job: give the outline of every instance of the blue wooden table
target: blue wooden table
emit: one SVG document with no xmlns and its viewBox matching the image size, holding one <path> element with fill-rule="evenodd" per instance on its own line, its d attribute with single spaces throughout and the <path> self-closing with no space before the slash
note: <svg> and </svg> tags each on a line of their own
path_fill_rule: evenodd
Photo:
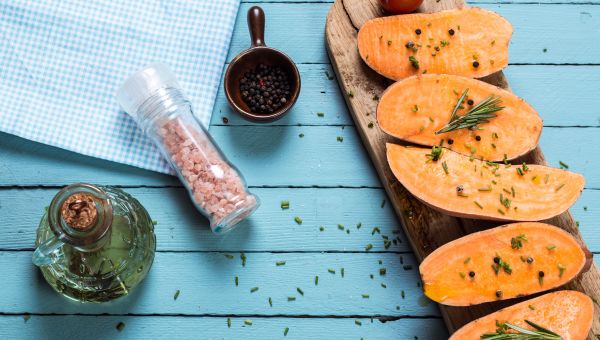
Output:
<svg viewBox="0 0 600 340">
<path fill-rule="evenodd" d="M 266 42 L 286 52 L 298 63 L 304 85 L 297 105 L 287 117 L 270 125 L 253 125 L 232 114 L 221 90 L 218 95 L 210 131 L 228 156 L 243 171 L 252 190 L 262 199 L 262 207 L 239 229 L 221 238 L 212 235 L 200 214 L 195 212 L 177 179 L 79 155 L 0 133 L 0 268 L 3 279 L 0 294 L 0 339 L 29 338 L 196 338 L 261 339 L 282 338 L 287 327 L 289 339 L 441 339 L 448 336 L 436 306 L 424 298 L 419 287 L 417 264 L 393 213 L 385 201 L 385 194 L 349 118 L 324 48 L 324 20 L 332 1 L 311 0 L 259 1 L 267 16 Z M 587 184 L 582 196 L 572 209 L 591 251 L 600 255 L 600 234 L 595 230 L 600 213 L 600 148 L 596 145 L 600 140 L 600 0 L 538 0 L 534 2 L 481 0 L 470 3 L 499 12 L 514 24 L 515 31 L 510 49 L 511 63 L 506 72 L 514 92 L 528 100 L 542 114 L 545 126 L 540 143 L 551 165 L 558 166 L 559 159 L 586 176 Z M 129 297 L 108 305 L 84 305 L 68 302 L 49 288 L 31 261 L 36 226 L 46 205 L 61 186 L 80 181 L 124 187 L 144 204 L 157 222 L 158 251 L 150 275 Z M 244 13 L 253 3 L 242 2 L 228 60 L 249 45 Z M 382 235 L 397 241 L 385 250 Z M 281 210 L 280 201 L 290 200 L 290 210 Z M 240 254 L 247 255 L 246 266 L 241 265 Z M 120 321 L 126 325 L 121 332 L 115 328 Z M 294 221 L 295 216 L 302 218 L 301 225 Z M 374 247 L 366 253 L 368 243 Z"/>
</svg>

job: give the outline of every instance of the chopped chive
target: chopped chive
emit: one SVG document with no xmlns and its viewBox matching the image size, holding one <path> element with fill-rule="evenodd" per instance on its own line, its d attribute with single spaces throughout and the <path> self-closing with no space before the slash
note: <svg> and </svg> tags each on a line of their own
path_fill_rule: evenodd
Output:
<svg viewBox="0 0 600 340">
<path fill-rule="evenodd" d="M 227 321 L 228 328 L 231 328 L 231 318 L 228 318 Z"/>
<path fill-rule="evenodd" d="M 551 244 L 546 247 L 546 248 L 551 251 L 556 249 L 556 245 Z"/>
<path fill-rule="evenodd" d="M 500 210 L 502 209 L 497 209 L 497 210 L 500 214 L 505 215 L 504 211 Z"/>
<path fill-rule="evenodd" d="M 315 276 L 314 282 L 316 286 L 317 284 L 318 286 L 319 277 L 320 276 Z"/>
<path fill-rule="evenodd" d="M 386 203 L 386 201 L 387 200 L 383 199 L 380 206 L 381 208 L 385 208 L 384 207 Z"/>
<path fill-rule="evenodd" d="M 514 186 L 511 186 L 511 192 L 513 199 L 515 196 L 515 191 Z"/>
<path fill-rule="evenodd" d="M 325 229 L 324 226 L 320 226 L 319 229 L 322 233 Z"/>
<path fill-rule="evenodd" d="M 321 112 L 317 112 L 317 116 L 320 117 L 324 117 L 325 113 Z"/>
<path fill-rule="evenodd" d="M 413 266 L 409 264 L 405 264 L 404 266 L 403 264 L 403 269 L 406 271 L 414 269 L 413 268 Z"/>
<path fill-rule="evenodd" d="M 381 276 L 386 275 L 386 268 L 380 268 L 379 271 L 379 273 Z"/>
<path fill-rule="evenodd" d="M 290 205 L 290 202 L 286 200 L 282 201 L 281 202 L 281 209 L 289 209 Z"/>
<path fill-rule="evenodd" d="M 177 300 L 180 294 L 180 290 L 177 290 L 174 295 L 173 299 L 176 300 Z"/>
<path fill-rule="evenodd" d="M 528 304 L 528 308 L 531 310 L 535 310 L 535 307 L 534 306 L 530 304 L 529 306 Z"/>
<path fill-rule="evenodd" d="M 235 257 L 233 255 L 229 254 L 224 254 L 224 256 L 228 259 L 232 259 Z"/>
<path fill-rule="evenodd" d="M 479 202 L 475 201 L 473 201 L 475 205 L 476 205 L 481 209 L 483 209 L 483 207 Z"/>
<path fill-rule="evenodd" d="M 488 188 L 479 188 L 478 191 L 492 191 L 492 187 L 490 186 L 486 187 Z"/>
<path fill-rule="evenodd" d="M 353 92 L 350 90 L 348 92 L 347 90 L 347 95 L 349 98 L 353 98 L 354 96 Z"/>
<path fill-rule="evenodd" d="M 443 161 L 442 164 L 443 169 L 446 174 L 449 174 L 448 167 L 446 161 Z"/>
<path fill-rule="evenodd" d="M 304 136 L 303 132 L 302 134 L 301 132 L 298 136 L 300 137 L 298 138 L 303 138 Z"/>
<path fill-rule="evenodd" d="M 405 291 L 403 290 L 401 290 L 401 295 L 402 299 L 405 299 Z"/>
<path fill-rule="evenodd" d="M 510 195 L 511 193 L 512 192 L 507 189 L 503 188 L 503 191 L 508 194 Z"/>
<path fill-rule="evenodd" d="M 360 221 L 356 226 L 357 229 L 360 229 L 362 227 L 362 223 Z"/>
<path fill-rule="evenodd" d="M 497 139 L 499 138 L 497 133 L 495 132 L 493 133 L 492 134 L 492 138 Z"/>
<path fill-rule="evenodd" d="M 289 327 L 285 327 L 284 332 L 283 331 L 284 336 L 288 336 L 287 335 L 289 331 Z"/>
<path fill-rule="evenodd" d="M 273 305 L 271 296 L 270 298 L 269 296 L 268 301 L 271 308 Z"/>
<path fill-rule="evenodd" d="M 383 283 L 381 283 L 381 287 L 383 288 L 387 288 L 387 285 Z"/>
<path fill-rule="evenodd" d="M 465 273 L 461 272 L 459 272 L 459 276 L 463 279 L 465 279 L 466 276 Z"/>
<path fill-rule="evenodd" d="M 372 249 L 373 247 L 373 245 L 369 243 L 365 248 L 366 251 L 368 251 Z"/>
<path fill-rule="evenodd" d="M 417 59 L 413 56 L 411 56 L 413 55 L 409 56 L 409 60 L 413 68 L 418 69 L 419 69 L 419 63 Z"/>
<path fill-rule="evenodd" d="M 259 290 L 259 287 L 254 287 L 250 289 L 250 292 L 253 293 Z"/>
<path fill-rule="evenodd" d="M 253 324 L 252 320 L 251 320 L 248 319 L 244 321 L 244 324 L 250 326 Z"/>
<path fill-rule="evenodd" d="M 517 167 L 516 170 L 517 172 L 520 176 L 524 176 L 524 174 L 523 170 L 519 167 Z"/>
<path fill-rule="evenodd" d="M 337 228 L 341 230 L 344 230 L 345 229 L 344 225 L 341 224 L 337 224 Z"/>
<path fill-rule="evenodd" d="M 345 272 L 344 268 L 341 268 L 340 270 L 341 274 L 342 279 L 343 278 L 345 274 Z"/>
<path fill-rule="evenodd" d="M 493 143 L 491 143 L 491 146 L 495 149 L 498 147 Z"/>
<path fill-rule="evenodd" d="M 412 112 L 418 112 L 419 110 L 419 108 L 417 104 L 416 104 L 412 107 L 411 111 L 412 109 Z"/>
<path fill-rule="evenodd" d="M 561 161 L 559 161 L 560 168 L 563 169 L 569 169 L 569 166 L 565 163 Z"/>
<path fill-rule="evenodd" d="M 374 227 L 372 231 L 372 235 L 376 234 L 374 233 L 378 233 L 380 234 L 381 232 L 379 227 Z"/>
<path fill-rule="evenodd" d="M 277 261 L 276 264 L 276 266 L 282 266 L 286 264 L 286 261 Z"/>
<path fill-rule="evenodd" d="M 125 323 L 121 322 L 119 322 L 116 326 L 117 331 L 122 332 L 125 327 Z M 28 319 L 24 320 L 27 321 L 27 320 Z M 25 316 L 24 317 L 25 319 Z"/>
<path fill-rule="evenodd" d="M 369 297 L 369 294 L 363 294 L 361 295 L 363 299 L 369 299 L 370 295 Z"/>
<path fill-rule="evenodd" d="M 329 268 L 328 271 L 329 273 L 334 274 L 336 273 L 334 269 Z"/>
<path fill-rule="evenodd" d="M 471 257 L 467 257 L 464 261 L 464 262 L 462 263 L 467 264 L 471 261 Z"/>
<path fill-rule="evenodd" d="M 563 275 L 565 270 L 566 270 L 566 266 L 564 265 L 559 263 L 558 265 L 559 273 L 559 278 L 562 278 Z"/>
<path fill-rule="evenodd" d="M 336 138 L 338 142 L 343 142 L 343 137 L 341 136 L 337 136 Z"/>
<path fill-rule="evenodd" d="M 302 220 L 300 217 L 296 216 L 295 218 L 294 216 L 294 221 L 299 225 L 301 225 L 303 221 Z"/>
<path fill-rule="evenodd" d="M 247 257 L 246 257 L 245 253 L 242 252 L 240 255 L 240 258 L 242 262 L 242 266 L 245 267 Z"/>
<path fill-rule="evenodd" d="M 239 283 L 239 279 L 238 276 L 235 276 L 235 284 L 237 287 Z"/>
<path fill-rule="evenodd" d="M 304 296 L 304 292 L 301 288 L 297 287 L 297 289 L 298 293 L 299 293 L 303 296 Z"/>
<path fill-rule="evenodd" d="M 295 301 L 296 299 L 296 297 L 292 296 L 288 296 L 287 300 L 290 301 Z"/>
<path fill-rule="evenodd" d="M 555 190 L 555 192 L 557 192 L 561 189 L 562 189 L 563 186 L 564 188 L 565 183 L 563 183 L 559 185 Z"/>
</svg>

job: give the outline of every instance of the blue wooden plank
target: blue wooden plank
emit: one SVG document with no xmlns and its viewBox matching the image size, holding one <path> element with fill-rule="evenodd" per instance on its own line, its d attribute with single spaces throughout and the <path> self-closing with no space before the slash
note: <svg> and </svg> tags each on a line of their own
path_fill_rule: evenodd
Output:
<svg viewBox="0 0 600 340">
<path fill-rule="evenodd" d="M 250 127 L 242 126 L 215 126 L 210 131 L 226 154 L 241 170 L 251 186 L 320 186 L 379 187 L 379 183 L 371 164 L 353 127 L 323 126 L 261 126 Z M 24 140 L 0 133 L 0 186 L 55 185 L 60 186 L 79 181 L 103 184 L 134 186 L 179 185 L 174 178 L 94 159 Z M 589 147 L 589 143 L 600 138 L 600 128 L 558 128 L 548 127 L 543 130 L 540 144 L 552 166 L 558 166 L 559 159 L 571 165 L 571 170 L 581 173 L 587 178 L 586 188 L 600 188 L 600 173 L 594 170 L 600 165 L 600 149 Z M 342 143 L 336 140 L 339 135 L 344 138 Z M 304 138 L 297 137 L 302 133 Z"/>
<path fill-rule="evenodd" d="M 506 73 L 513 91 L 526 100 L 540 113 L 546 126 L 600 126 L 600 114 L 597 109 L 600 105 L 600 97 L 596 96 L 597 83 L 600 78 L 600 66 L 539 65 L 513 65 L 506 68 Z M 284 118 L 271 124 L 276 125 L 353 125 L 352 119 L 348 114 L 336 81 L 328 78 L 326 72 L 333 75 L 329 64 L 300 64 L 299 69 L 304 83 L 298 103 Z M 222 117 L 228 117 L 228 125 L 246 125 L 251 124 L 231 110 L 225 98 L 222 88 L 220 88 L 213 113 L 212 125 L 223 125 Z M 325 117 L 317 117 L 316 112 L 323 112 Z"/>
<path fill-rule="evenodd" d="M 225 317 L 201 317 L 163 316 L 140 317 L 124 316 L 42 316 L 32 315 L 25 323 L 22 316 L 0 316 L 0 339 L 84 339 L 93 335 L 93 339 L 153 339 L 167 334 L 170 339 L 243 339 L 361 339 L 412 339 L 433 340 L 447 338 L 448 334 L 441 319 L 409 319 L 391 320 L 383 322 L 364 318 L 296 318 L 232 317 L 230 328 Z M 121 322 L 126 326 L 119 332 L 115 326 Z M 247 319 L 253 322 L 251 326 L 244 324 Z M 283 334 L 285 327 L 289 329 L 286 336 Z M 360 321 L 359 326 L 355 320 Z"/>
<path fill-rule="evenodd" d="M 156 232 L 158 241 L 157 250 L 162 251 L 343 251 L 361 252 L 369 242 L 373 247 L 372 251 L 411 252 L 410 248 L 389 203 L 381 209 L 381 203 L 385 196 L 383 189 L 350 189 L 336 188 L 328 189 L 306 188 L 257 188 L 252 190 L 262 199 L 262 205 L 252 218 L 224 237 L 211 234 L 205 219 L 195 212 L 182 188 L 130 188 L 128 191 L 145 205 L 153 219 L 157 220 Z M 56 191 L 56 189 L 0 190 L 0 219 L 6 227 L 0 228 L 0 249 L 20 250 L 33 248 L 36 227 L 39 222 L 43 208 L 47 205 Z M 600 252 L 600 234 L 596 232 L 596 221 L 600 219 L 600 190 L 587 189 L 571 210 L 581 226 L 580 230 L 590 250 L 594 252 Z M 385 249 L 382 236 L 399 237 L 403 242 Z M 280 200 L 290 200 L 290 210 L 280 210 Z M 296 215 L 303 219 L 302 225 L 297 225 L 293 219 Z M 372 234 L 374 227 L 378 227 L 381 233 Z M 350 233 L 337 227 L 341 223 Z M 320 225 L 324 227 L 323 233 L 319 229 Z M 361 222 L 361 229 L 356 227 Z"/>
<path fill-rule="evenodd" d="M 180 188 L 132 188 L 126 190 L 135 197 L 147 208 L 152 218 L 158 222 L 155 228 L 159 251 L 364 251 L 366 245 L 371 243 L 374 251 L 385 251 L 382 234 L 392 239 L 399 237 L 404 243 L 392 244 L 386 251 L 409 252 L 410 248 L 390 205 L 380 206 L 386 194 L 382 189 L 322 189 L 258 188 L 252 190 L 262 200 L 262 205 L 254 215 L 226 236 L 212 234 L 205 219 L 193 207 L 185 191 Z M 31 190 L 13 189 L 0 191 L 0 219 L 5 227 L 0 227 L 0 249 L 33 249 L 36 231 L 43 209 L 48 205 L 57 189 L 37 189 Z M 290 210 L 281 210 L 281 200 L 289 200 Z M 299 226 L 294 220 L 295 215 L 301 217 L 303 221 Z M 374 227 L 379 227 L 380 233 L 372 234 Z M 348 231 L 339 229 L 338 224 L 343 224 Z M 320 226 L 324 226 L 324 231 L 320 231 Z M 360 230 L 356 227 L 361 222 Z"/>
<path fill-rule="evenodd" d="M 512 23 L 515 29 L 509 52 L 512 64 L 563 63 L 600 63 L 600 39 L 597 39 L 597 30 L 600 23 L 600 7 L 587 4 L 564 6 L 550 4 L 516 3 L 498 4 L 482 3 L 481 7 L 495 11 L 502 15 Z M 327 63 L 328 59 L 323 43 L 325 18 L 331 3 L 315 3 L 308 6 L 302 3 L 265 3 L 261 5 L 264 9 L 267 16 L 266 41 L 268 45 L 288 53 L 298 63 Z M 239 8 L 242 14 L 238 16 L 228 58 L 230 60 L 241 51 L 249 47 L 249 36 L 246 29 L 246 18 L 244 14 L 252 4 L 246 3 Z"/>
<path fill-rule="evenodd" d="M 420 280 L 415 259 L 410 255 L 403 255 L 403 264 L 413 266 L 409 271 L 404 267 L 397 254 L 338 253 L 248 253 L 246 265 L 242 267 L 238 253 L 233 260 L 226 258 L 223 253 L 157 253 L 153 266 L 146 280 L 128 298 L 108 304 L 90 304 L 72 303 L 53 291 L 41 277 L 39 271 L 31 262 L 31 251 L 14 252 L 4 251 L 0 253 L 0 266 L 6 279 L 0 292 L 1 313 L 114 314 L 259 315 L 337 315 L 438 316 L 439 312 L 437 306 L 425 298 L 417 284 Z M 284 266 L 276 266 L 275 261 L 287 261 Z M 386 268 L 386 274 L 381 276 L 378 268 Z M 239 276 L 239 287 L 234 284 L 234 277 Z M 260 287 L 256 293 L 250 293 L 251 287 Z M 178 289 L 181 293 L 175 301 L 174 294 Z M 298 286 L 304 291 L 303 297 L 297 291 Z M 316 275 L 320 277 L 317 285 L 313 282 Z M 272 298 L 273 307 L 268 304 L 268 297 Z M 295 301 L 288 301 L 289 296 L 297 297 Z M 336 270 L 335 275 L 328 272 L 329 268 Z M 405 290 L 405 298 L 401 298 L 401 290 Z M 370 298 L 363 298 L 361 294 L 368 294 Z M 388 288 L 382 288 L 381 283 L 385 283 Z M 344 267 L 344 278 L 340 275 Z"/>
<path fill-rule="evenodd" d="M 470 5 L 487 4 L 504 4 L 535 3 L 544 3 L 562 5 L 583 4 L 600 3 L 600 1 L 596 0 L 544 0 L 526 1 L 504 0 L 467 0 L 466 3 Z M 335 0 L 241 0 L 242 3 L 256 4 L 267 3 L 333 3 Z"/>
</svg>

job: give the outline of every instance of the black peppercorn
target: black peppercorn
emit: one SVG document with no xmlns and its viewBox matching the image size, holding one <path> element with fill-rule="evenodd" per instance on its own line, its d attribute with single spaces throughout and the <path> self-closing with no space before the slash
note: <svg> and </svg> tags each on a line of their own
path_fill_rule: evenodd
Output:
<svg viewBox="0 0 600 340">
<path fill-rule="evenodd" d="M 503 295 L 503 294 L 501 290 L 497 290 L 495 294 L 497 298 L 501 298 Z"/>
<path fill-rule="evenodd" d="M 449 29 L 448 33 L 452 36 L 452 35 L 456 34 L 455 33 L 454 29 Z"/>
<path fill-rule="evenodd" d="M 473 65 L 474 68 L 478 68 L 479 66 L 479 62 L 478 61 L 474 61 L 472 65 Z"/>
<path fill-rule="evenodd" d="M 528 264 L 530 264 L 534 262 L 534 259 L 530 256 L 526 258 L 528 259 L 526 260 Z"/>
<path fill-rule="evenodd" d="M 415 32 L 418 36 L 419 35 L 422 33 L 421 28 L 420 30 L 419 28 L 415 30 Z"/>
<path fill-rule="evenodd" d="M 475 272 L 474 271 L 470 271 L 469 274 L 469 275 L 471 278 L 475 277 Z"/>
<path fill-rule="evenodd" d="M 406 43 L 405 47 L 408 48 L 412 48 L 414 47 L 414 43 L 411 41 L 410 41 Z"/>
<path fill-rule="evenodd" d="M 476 136 L 475 137 L 476 141 L 481 141 L 481 137 L 478 135 Z"/>
<path fill-rule="evenodd" d="M 543 271 L 539 271 L 538 275 L 540 278 L 544 277 L 545 273 Z"/>
<path fill-rule="evenodd" d="M 463 192 L 464 188 L 460 185 L 456 187 L 456 191 L 460 193 L 461 192 Z"/>
<path fill-rule="evenodd" d="M 447 142 L 450 146 L 451 145 L 454 143 L 453 139 L 448 139 Z"/>
<path fill-rule="evenodd" d="M 495 262 L 493 263 L 499 264 L 500 262 L 500 258 L 498 257 L 494 257 L 493 261 Z"/>
<path fill-rule="evenodd" d="M 470 98 L 467 102 L 467 104 L 472 106 L 474 103 L 475 102 L 471 99 Z"/>
<path fill-rule="evenodd" d="M 286 74 L 280 67 L 267 65 L 263 64 L 259 64 L 256 68 L 245 73 L 240 80 L 240 93 L 244 102 L 246 103 L 252 112 L 259 113 L 272 113 L 284 106 L 288 101 L 290 93 L 290 84 Z"/>
</svg>

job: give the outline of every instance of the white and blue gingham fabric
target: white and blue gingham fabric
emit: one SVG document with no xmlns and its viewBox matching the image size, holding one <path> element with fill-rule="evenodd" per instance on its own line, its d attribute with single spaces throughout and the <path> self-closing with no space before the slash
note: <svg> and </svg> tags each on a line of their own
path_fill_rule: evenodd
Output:
<svg viewBox="0 0 600 340">
<path fill-rule="evenodd" d="M 226 58 L 240 0 L 1 0 L 0 8 L 0 130 L 21 137 L 83 154 L 165 173 L 172 173 L 169 165 L 162 159 L 157 148 L 143 134 L 132 119 L 119 108 L 114 97 L 117 89 L 126 78 L 144 66 L 156 62 L 161 62 L 170 66 L 193 104 L 197 118 L 208 126 Z"/>
</svg>

